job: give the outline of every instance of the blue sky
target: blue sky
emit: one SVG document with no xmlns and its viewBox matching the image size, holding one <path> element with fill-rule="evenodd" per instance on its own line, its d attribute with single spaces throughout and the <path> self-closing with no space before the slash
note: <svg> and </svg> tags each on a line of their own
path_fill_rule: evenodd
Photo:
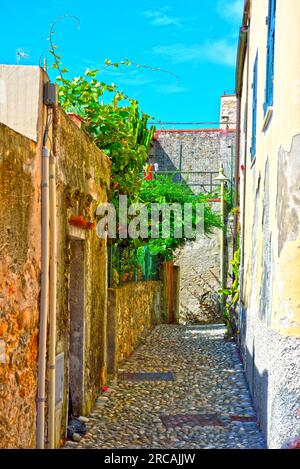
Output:
<svg viewBox="0 0 300 469">
<path fill-rule="evenodd" d="M 118 84 L 127 94 L 138 99 L 144 111 L 154 116 L 157 120 L 182 122 L 193 121 L 219 121 L 219 99 L 224 90 L 234 89 L 235 81 L 235 66 L 238 32 L 241 21 L 244 0 L 127 0 L 101 1 L 63 0 L 27 1 L 15 0 L 8 2 L 1 1 L 0 36 L 0 63 L 16 64 L 16 48 L 22 48 L 30 55 L 29 59 L 23 60 L 23 64 L 37 64 L 46 56 L 51 60 L 47 51 L 49 47 L 48 41 L 50 24 L 61 15 L 67 14 L 74 15 L 80 19 L 80 27 L 72 19 L 65 19 L 56 26 L 55 41 L 58 45 L 65 67 L 69 68 L 74 76 L 84 72 L 86 68 L 100 68 L 107 57 L 116 62 L 128 58 L 133 62 L 160 68 L 177 75 L 151 71 L 134 67 L 103 71 L 101 80 Z"/>
</svg>

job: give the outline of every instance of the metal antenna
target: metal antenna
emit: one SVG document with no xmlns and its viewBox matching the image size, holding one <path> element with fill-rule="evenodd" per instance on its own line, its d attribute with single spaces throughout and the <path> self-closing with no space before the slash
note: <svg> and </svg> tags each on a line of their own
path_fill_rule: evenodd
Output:
<svg viewBox="0 0 300 469">
<path fill-rule="evenodd" d="M 18 65 L 20 65 L 21 59 L 29 59 L 29 54 L 25 53 L 25 51 L 23 49 L 19 48 L 16 51 L 17 66 Z"/>
</svg>

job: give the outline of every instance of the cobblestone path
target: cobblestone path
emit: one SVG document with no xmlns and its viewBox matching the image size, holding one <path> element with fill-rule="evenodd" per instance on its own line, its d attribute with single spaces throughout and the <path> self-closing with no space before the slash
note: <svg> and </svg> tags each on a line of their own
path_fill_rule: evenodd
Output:
<svg viewBox="0 0 300 469">
<path fill-rule="evenodd" d="M 65 448 L 142 448 L 149 449 L 172 448 L 219 448 L 248 449 L 265 448 L 264 440 L 257 426 L 254 412 L 248 392 L 241 364 L 234 344 L 224 342 L 223 337 L 225 332 L 223 326 L 183 326 L 163 325 L 157 327 L 138 348 L 132 356 L 122 365 L 122 369 L 117 379 L 109 383 L 109 391 L 99 398 L 87 424 L 88 434 L 78 443 L 68 441 Z M 139 376 L 138 373 L 152 373 L 151 377 L 146 375 Z M 166 373 L 158 376 L 154 373 Z"/>
</svg>

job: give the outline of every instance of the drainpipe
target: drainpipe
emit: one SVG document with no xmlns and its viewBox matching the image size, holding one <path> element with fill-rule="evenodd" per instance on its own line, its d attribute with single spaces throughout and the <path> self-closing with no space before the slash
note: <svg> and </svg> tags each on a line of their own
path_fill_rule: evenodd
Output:
<svg viewBox="0 0 300 469">
<path fill-rule="evenodd" d="M 51 155 L 50 160 L 49 188 L 50 204 L 50 292 L 49 325 L 49 347 L 48 374 L 49 378 L 48 405 L 48 449 L 55 449 L 55 377 L 56 355 L 56 296 L 57 274 L 57 255 L 56 251 L 57 247 L 56 230 L 56 160 L 55 156 Z"/>
<path fill-rule="evenodd" d="M 240 147 L 241 125 L 241 97 L 243 82 L 243 76 L 246 56 L 248 39 L 248 28 L 246 24 L 247 20 L 246 14 L 244 20 L 244 25 L 240 28 L 238 52 L 237 56 L 236 79 L 237 110 L 237 116 L 236 141 L 235 174 L 235 185 L 234 206 L 236 210 L 234 217 L 233 242 L 233 251 L 235 252 L 238 247 L 238 227 L 239 217 L 237 210 L 240 205 L 239 198 L 240 186 L 239 188 L 240 176 Z M 247 8 L 249 7 L 248 2 L 246 2 Z"/>
<path fill-rule="evenodd" d="M 47 122 L 42 151 L 42 175 L 41 198 L 41 220 L 42 226 L 41 230 L 42 238 L 41 243 L 42 247 L 41 262 L 41 287 L 40 310 L 39 335 L 39 347 L 38 370 L 38 390 L 37 413 L 37 449 L 44 449 L 45 431 L 45 389 L 46 367 L 47 335 L 48 298 L 49 290 L 49 151 L 45 146 L 47 141 L 49 120 L 47 118 Z"/>
<path fill-rule="evenodd" d="M 231 142 L 230 149 L 230 200 L 231 208 L 233 205 L 233 198 L 234 200 L 233 193 L 233 184 L 234 176 L 234 146 L 233 142 Z"/>
<path fill-rule="evenodd" d="M 249 82 L 250 76 L 250 49 L 248 45 L 247 49 L 247 60 L 246 64 L 247 68 L 247 76 L 246 81 L 247 79 L 246 94 L 246 105 L 245 128 L 245 140 L 244 153 L 245 157 L 244 166 L 244 173 L 243 196 L 243 211 L 241 215 L 243 220 L 242 225 L 242 235 L 241 258 L 241 262 L 240 269 L 241 275 L 240 284 L 241 300 L 243 301 L 244 280 L 245 246 L 245 214 L 246 192 L 246 181 L 248 161 L 248 116 L 249 96 L 250 86 Z M 250 31 L 248 34 L 248 44 L 250 43 Z"/>
<path fill-rule="evenodd" d="M 223 225 L 220 232 L 220 290 L 224 290 L 226 284 L 225 265 L 225 238 L 226 234 L 225 221 L 225 182 L 229 180 L 225 177 L 223 164 L 219 171 L 219 176 L 214 180 L 220 182 L 221 190 L 221 221 Z M 224 310 L 224 293 L 221 293 L 221 312 L 223 316 Z"/>
<path fill-rule="evenodd" d="M 233 240 L 233 255 L 237 251 L 238 245 L 238 226 L 239 216 L 237 212 L 239 205 L 239 183 L 240 175 L 239 177 L 240 171 L 240 138 L 241 126 L 240 122 L 241 118 L 241 98 L 239 95 L 237 98 L 237 118 L 236 141 L 236 156 L 235 160 L 234 183 L 234 206 L 235 210 L 234 215 Z"/>
<path fill-rule="evenodd" d="M 55 347 L 56 323 L 55 319 L 56 303 L 56 240 L 55 209 L 56 205 L 55 188 L 55 161 L 52 157 L 50 165 L 50 151 L 47 147 L 48 137 L 54 114 L 54 109 L 57 104 L 57 95 L 56 86 L 48 81 L 48 77 L 45 75 L 46 80 L 44 86 L 43 103 L 47 109 L 46 124 L 43 139 L 42 155 L 41 196 L 41 284 L 40 305 L 38 367 L 38 387 L 36 445 L 38 449 L 44 449 L 45 443 L 45 434 L 46 366 L 47 344 L 47 327 L 49 303 L 49 277 L 50 255 L 50 229 L 49 224 L 51 215 L 51 264 L 50 305 L 51 309 L 50 314 L 50 328 L 49 373 L 50 377 L 49 392 L 50 393 L 48 409 L 50 416 L 51 445 L 54 441 L 53 425 L 54 426 L 52 403 L 54 399 L 54 408 L 55 406 Z M 49 173 L 51 170 L 51 181 L 49 184 Z M 51 185 L 51 196 L 50 193 L 50 183 Z"/>
</svg>

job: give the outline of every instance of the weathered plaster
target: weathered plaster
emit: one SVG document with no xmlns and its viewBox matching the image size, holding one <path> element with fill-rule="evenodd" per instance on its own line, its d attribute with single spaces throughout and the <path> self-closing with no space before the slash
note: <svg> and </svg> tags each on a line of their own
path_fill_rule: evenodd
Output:
<svg viewBox="0 0 300 469">
<path fill-rule="evenodd" d="M 277 1 L 274 76 L 274 102 L 272 118 L 267 128 L 263 130 L 264 122 L 265 81 L 267 28 L 265 19 L 268 14 L 268 1 L 252 2 L 248 48 L 249 68 L 245 62 L 241 103 L 243 108 L 241 123 L 241 162 L 247 170 L 241 173 L 242 200 L 242 272 L 243 284 L 240 321 L 242 342 L 248 380 L 262 426 L 271 448 L 278 448 L 286 440 L 300 433 L 298 413 L 299 408 L 300 294 L 299 282 L 300 274 L 300 238 L 299 233 L 300 201 L 300 161 L 300 110 L 296 87 L 300 69 L 299 39 L 300 5 L 298 0 L 289 0 L 289 6 L 283 1 Z M 255 159 L 251 160 L 250 150 L 252 133 L 252 93 L 253 67 L 258 51 L 258 77 L 256 153 Z M 286 53 L 286 44 L 289 44 L 289 54 Z M 257 197 L 257 188 L 260 183 L 260 192 Z"/>
<path fill-rule="evenodd" d="M 38 126 L 39 136 L 37 144 L 0 123 L 0 238 L 1 263 L 0 268 L 0 341 L 5 346 L 1 348 L 0 379 L 0 447 L 11 448 L 30 448 L 35 446 L 39 308 L 41 248 L 41 156 L 42 126 L 44 111 L 41 107 L 34 124 Z M 54 114 L 54 128 L 52 137 L 53 153 L 56 159 L 57 181 L 57 355 L 64 353 L 64 376 L 62 401 L 56 409 L 56 441 L 58 445 L 65 439 L 68 409 L 69 377 L 70 332 L 74 333 L 71 324 L 70 308 L 75 307 L 68 301 L 70 286 L 75 299 L 74 286 L 70 285 L 71 238 L 77 237 L 75 231 L 67 229 L 70 215 L 83 215 L 92 222 L 96 222 L 96 210 L 99 203 L 107 201 L 107 193 L 110 183 L 110 161 L 79 128 L 59 109 Z M 78 236 L 84 245 L 84 264 L 81 271 L 82 290 L 78 293 L 82 297 L 83 349 L 81 413 L 88 413 L 106 378 L 107 264 L 106 241 L 98 238 L 94 229 L 84 231 L 84 236 Z M 40 85 L 35 91 L 40 98 Z"/>
<path fill-rule="evenodd" d="M 4 362 L 0 362 L 0 448 L 31 448 L 35 446 L 38 337 L 40 258 L 40 217 L 39 204 L 40 184 L 39 173 L 40 169 L 38 160 L 39 150 L 35 143 L 0 123 L 0 257 L 0 338 L 5 345 Z"/>
<path fill-rule="evenodd" d="M 300 407 L 300 338 L 286 337 L 270 329 L 265 322 L 258 319 L 249 309 L 245 313 L 246 321 L 243 335 L 242 345 L 247 378 L 258 415 L 260 425 L 265 434 L 269 448 L 281 448 L 284 442 L 300 434 L 300 420 L 298 414 Z"/>
<path fill-rule="evenodd" d="M 300 134 L 293 138 L 291 147 L 289 152 L 285 151 L 281 148 L 278 155 L 278 173 L 276 210 L 277 214 L 278 238 L 278 253 L 279 261 L 277 278 L 279 286 L 277 293 L 277 306 L 274 319 L 274 327 L 278 330 L 287 335 L 300 336 L 300 291 L 299 287 L 300 269 L 300 228 L 299 224 L 300 214 Z"/>
<path fill-rule="evenodd" d="M 97 235 L 95 229 L 82 231 L 84 236 L 77 234 L 78 230 L 69 230 L 68 223 L 71 215 L 82 215 L 89 220 L 96 223 L 96 210 L 99 203 L 107 201 L 107 193 L 110 183 L 110 161 L 95 145 L 71 120 L 66 114 L 59 110 L 56 116 L 54 135 L 54 144 L 57 163 L 57 219 L 58 247 L 57 251 L 58 261 L 57 310 L 58 315 L 57 322 L 58 335 L 57 340 L 57 354 L 65 353 L 64 399 L 61 407 L 58 411 L 58 416 L 61 420 L 60 438 L 57 434 L 57 441 L 65 437 L 68 406 L 69 384 L 69 358 L 70 348 L 71 314 L 72 301 L 68 302 L 68 293 L 70 285 L 71 240 L 78 240 L 83 246 L 84 267 L 82 271 L 84 273 L 82 297 L 83 307 L 83 365 L 81 413 L 87 414 L 91 411 L 94 401 L 106 379 L 106 334 L 107 312 L 107 260 L 106 239 L 100 240 Z"/>
</svg>

